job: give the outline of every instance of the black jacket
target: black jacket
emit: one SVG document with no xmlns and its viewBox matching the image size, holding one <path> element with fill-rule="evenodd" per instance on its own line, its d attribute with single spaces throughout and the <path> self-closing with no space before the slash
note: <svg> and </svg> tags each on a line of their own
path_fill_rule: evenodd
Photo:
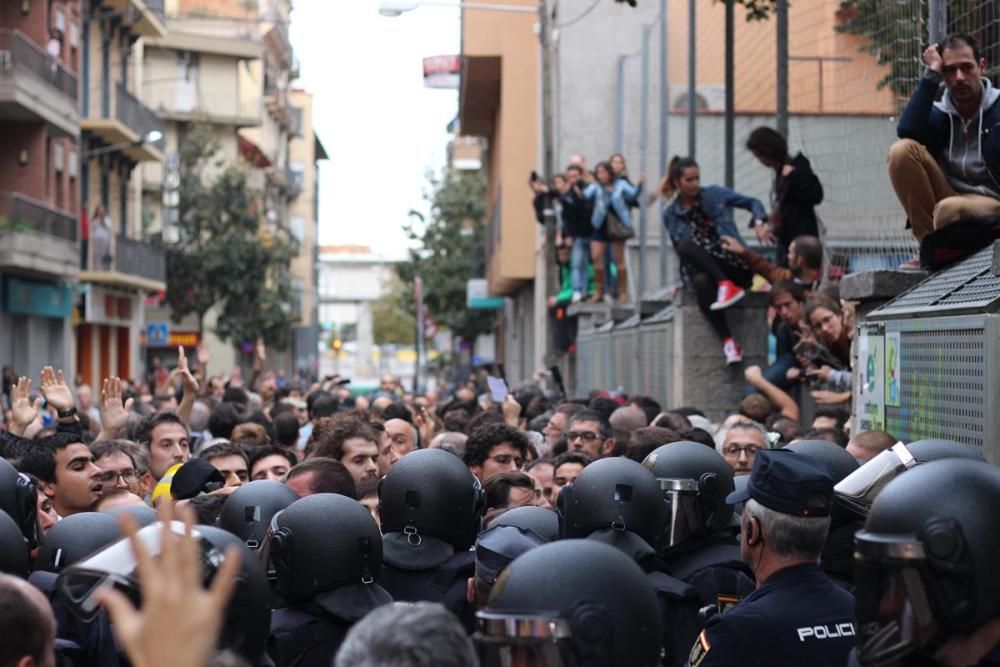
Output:
<svg viewBox="0 0 1000 667">
<path fill-rule="evenodd" d="M 793 239 L 802 235 L 818 236 L 818 223 L 814 208 L 822 202 L 824 194 L 822 186 L 818 178 L 812 170 L 809 160 L 800 153 L 790 162 L 795 169 L 786 176 L 781 176 L 779 172 L 775 182 L 775 204 L 778 211 L 778 224 L 775 233 L 779 248 L 787 248 Z M 779 255 L 778 264 L 784 266 L 787 261 L 785 257 Z"/>
</svg>

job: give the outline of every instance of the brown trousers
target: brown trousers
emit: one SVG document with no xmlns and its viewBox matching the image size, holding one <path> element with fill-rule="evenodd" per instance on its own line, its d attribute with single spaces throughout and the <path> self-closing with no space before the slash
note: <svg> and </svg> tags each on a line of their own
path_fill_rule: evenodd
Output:
<svg viewBox="0 0 1000 667">
<path fill-rule="evenodd" d="M 948 181 L 941 167 L 923 145 L 913 139 L 902 139 L 894 143 L 888 154 L 888 171 L 893 188 L 910 221 L 913 234 L 918 242 L 931 232 L 962 218 L 1000 214 L 1000 200 L 987 196 L 957 193 Z"/>
</svg>

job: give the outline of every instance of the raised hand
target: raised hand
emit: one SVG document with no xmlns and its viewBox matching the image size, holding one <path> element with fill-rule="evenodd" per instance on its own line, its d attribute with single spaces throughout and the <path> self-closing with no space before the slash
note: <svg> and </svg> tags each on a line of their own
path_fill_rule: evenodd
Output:
<svg viewBox="0 0 1000 667">
<path fill-rule="evenodd" d="M 129 399 L 123 403 L 123 395 L 121 381 L 118 377 L 104 379 L 102 384 L 100 409 L 101 419 L 101 432 L 96 440 L 116 439 L 126 426 L 127 418 L 133 403 L 133 399 Z"/>
<path fill-rule="evenodd" d="M 931 70 L 939 73 L 943 71 L 943 61 L 938 43 L 933 43 L 927 47 L 923 53 L 923 61 L 927 67 Z"/>
<path fill-rule="evenodd" d="M 174 529 L 172 503 L 161 503 L 159 519 L 163 522 L 160 555 L 154 559 L 137 535 L 137 523 L 128 515 L 122 515 L 121 526 L 128 538 L 137 563 L 137 574 L 142 593 L 142 606 L 139 610 L 121 592 L 107 586 L 97 592 L 98 600 L 110 616 L 114 633 L 135 667 L 166 667 L 170 665 L 207 665 L 215 650 L 228 602 L 232 593 L 241 558 L 239 548 L 231 547 L 225 551 L 224 558 L 207 591 L 202 585 L 203 569 L 199 544 L 192 535 L 194 512 L 184 514 L 184 533 L 180 536 Z"/>
<path fill-rule="evenodd" d="M 207 364 L 210 359 L 210 352 L 208 347 L 206 343 L 203 341 L 198 344 L 196 348 L 197 356 L 197 361 L 199 365 L 204 366 Z"/>
<path fill-rule="evenodd" d="M 75 403 L 72 393 L 65 381 L 62 369 L 57 372 L 50 366 L 45 366 L 41 372 L 41 384 L 40 389 L 47 402 L 53 406 L 59 412 L 66 412 L 73 408 Z"/>
<path fill-rule="evenodd" d="M 774 245 L 775 239 L 769 225 L 765 223 L 757 225 L 754 228 L 755 235 L 760 243 L 765 246 L 769 246 Z"/>
<path fill-rule="evenodd" d="M 9 430 L 15 435 L 21 436 L 32 422 L 37 418 L 43 398 L 39 396 L 32 402 L 30 396 L 31 382 L 30 378 L 21 376 L 12 388 L 11 404 L 12 414 L 12 423 Z"/>
<path fill-rule="evenodd" d="M 736 238 L 724 235 L 720 237 L 722 249 L 735 255 L 741 255 L 744 250 L 744 246 Z"/>
<path fill-rule="evenodd" d="M 196 396 L 200 387 L 198 381 L 190 371 L 185 351 L 183 346 L 178 346 L 178 366 L 176 370 L 182 382 L 184 391 L 185 398 L 189 395 L 192 397 Z"/>
</svg>

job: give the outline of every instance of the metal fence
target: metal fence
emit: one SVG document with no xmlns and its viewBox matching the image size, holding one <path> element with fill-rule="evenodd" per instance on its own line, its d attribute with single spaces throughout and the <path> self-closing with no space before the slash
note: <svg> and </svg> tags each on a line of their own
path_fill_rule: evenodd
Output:
<svg viewBox="0 0 1000 667">
<path fill-rule="evenodd" d="M 40 46 L 19 31 L 0 27 L 0 70 L 16 67 L 29 71 L 74 100 L 77 100 L 77 78 L 75 74 L 57 62 Z"/>
<path fill-rule="evenodd" d="M 166 281 L 166 255 L 164 250 L 145 242 L 118 236 L 115 240 L 116 244 L 115 265 L 116 270 L 125 274 L 138 276 L 152 280 L 161 281 Z"/>
<path fill-rule="evenodd" d="M 141 138 L 153 131 L 158 131 L 162 135 L 165 131 L 165 123 L 152 110 L 147 107 L 128 91 L 120 82 L 116 87 L 116 98 L 115 117 L 127 126 L 135 131 Z"/>
<path fill-rule="evenodd" d="M 0 192 L 0 231 L 39 233 L 75 242 L 78 237 L 78 226 L 75 217 L 65 211 L 60 210 L 20 193 Z"/>
</svg>

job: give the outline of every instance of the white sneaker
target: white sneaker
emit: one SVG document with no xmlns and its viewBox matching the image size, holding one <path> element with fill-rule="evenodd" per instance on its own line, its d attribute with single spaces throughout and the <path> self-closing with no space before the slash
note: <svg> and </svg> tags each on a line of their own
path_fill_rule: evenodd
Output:
<svg viewBox="0 0 1000 667">
<path fill-rule="evenodd" d="M 580 302 L 583 298 L 583 295 L 578 291 L 573 291 L 571 299 L 571 303 L 576 303 Z"/>
<path fill-rule="evenodd" d="M 733 365 L 743 362 L 742 347 L 731 338 L 724 341 L 723 351 L 726 358 L 727 365 Z"/>
</svg>

